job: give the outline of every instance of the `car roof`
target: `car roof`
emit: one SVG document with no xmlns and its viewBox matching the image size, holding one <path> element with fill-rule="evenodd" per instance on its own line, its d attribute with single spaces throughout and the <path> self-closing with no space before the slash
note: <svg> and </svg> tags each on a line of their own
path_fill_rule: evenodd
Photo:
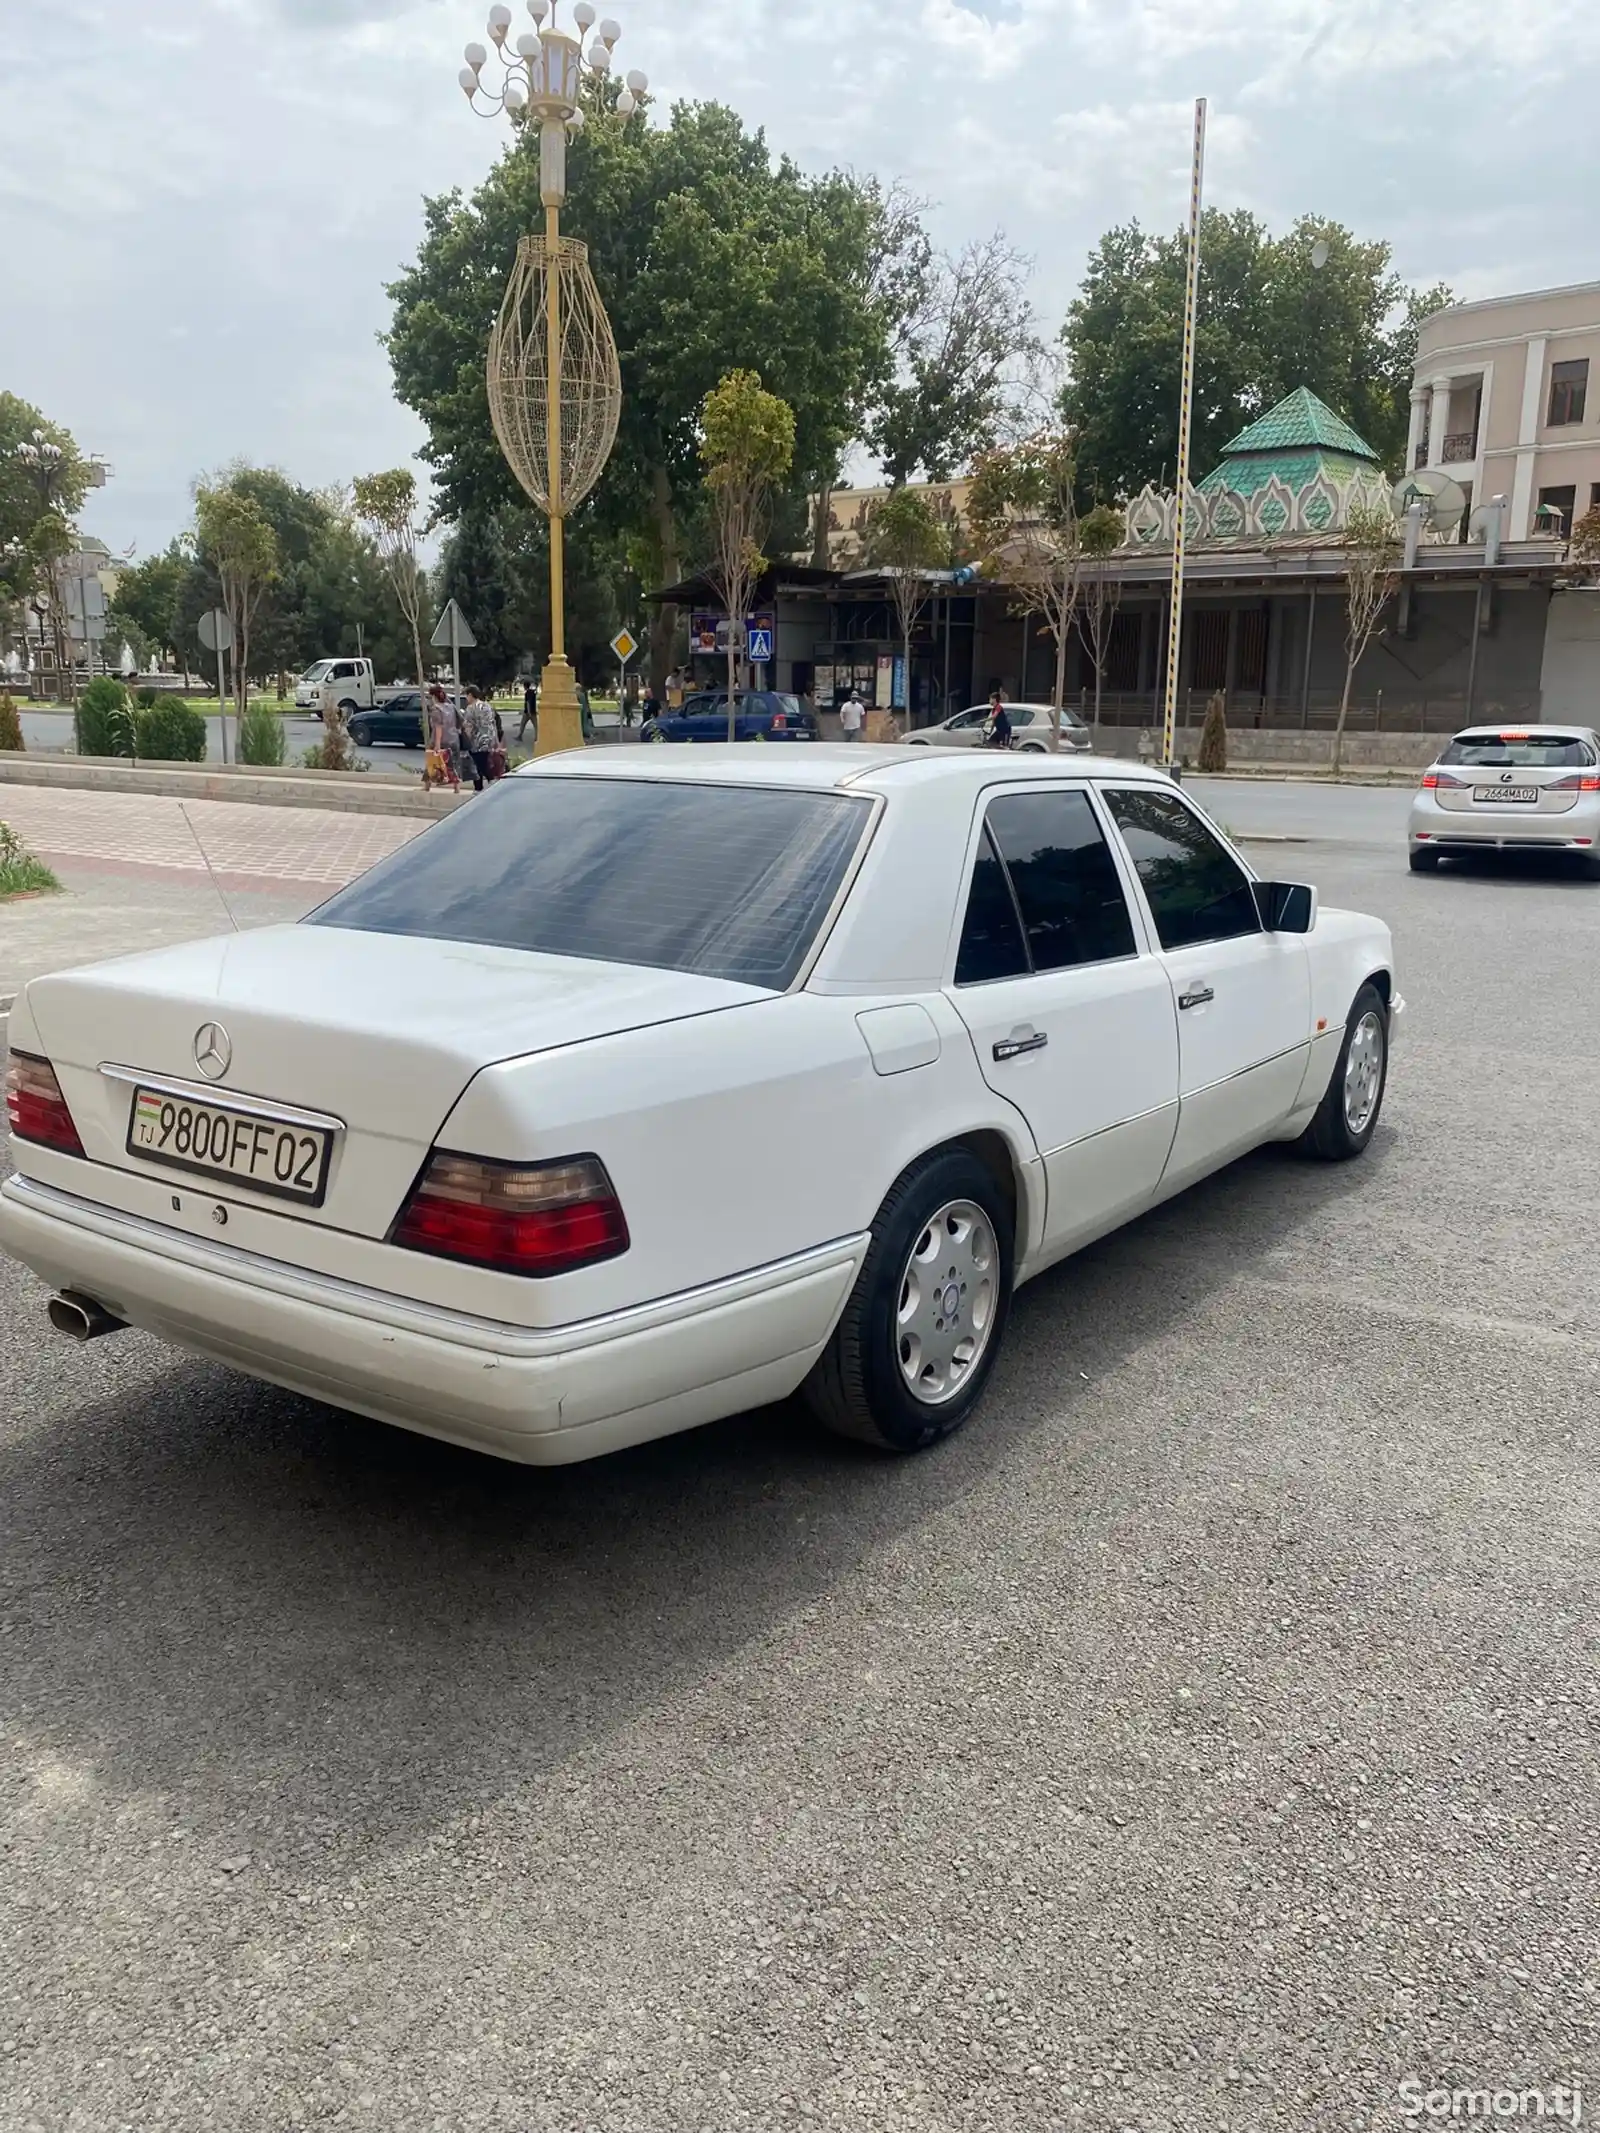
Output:
<svg viewBox="0 0 1600 2133">
<path fill-rule="evenodd" d="M 513 775 L 595 776 L 822 791 L 853 790 L 887 793 L 902 787 L 963 783 L 976 787 L 1002 782 L 1036 782 L 1053 776 L 1072 783 L 1110 779 L 1165 785 L 1170 782 L 1165 771 L 1119 758 L 910 748 L 901 744 L 821 743 L 774 749 L 723 741 L 680 750 L 633 748 L 574 750 L 530 761 Z"/>
</svg>

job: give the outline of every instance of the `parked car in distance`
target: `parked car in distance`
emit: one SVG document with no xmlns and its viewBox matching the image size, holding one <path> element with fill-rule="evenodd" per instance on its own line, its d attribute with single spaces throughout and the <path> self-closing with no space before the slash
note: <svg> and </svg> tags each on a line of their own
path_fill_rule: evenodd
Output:
<svg viewBox="0 0 1600 2133">
<path fill-rule="evenodd" d="M 1389 929 L 1378 919 L 1319 906 L 1310 886 L 1261 881 L 1188 795 L 1156 772 L 1102 759 L 925 752 L 861 745 L 572 751 L 531 766 L 417 837 L 303 920 L 32 978 L 11 1008 L 10 1174 L 0 1186 L 0 1243 L 51 1285 L 53 1323 L 81 1340 L 134 1324 L 235 1369 L 377 1418 L 530 1463 L 563 1464 L 803 1392 L 823 1424 L 886 1450 L 914 1452 L 949 1434 L 974 1410 L 1002 1346 L 1013 1287 L 1265 1141 L 1299 1141 L 1323 1159 L 1360 1157 L 1376 1129 L 1400 1010 Z"/>
<path fill-rule="evenodd" d="M 377 699 L 373 663 L 366 658 L 323 658 L 313 663 L 297 680 L 294 701 L 297 708 L 314 711 L 320 718 L 326 689 L 332 686 L 336 704 L 347 720 L 356 711 L 373 706 Z"/>
<path fill-rule="evenodd" d="M 818 734 L 816 720 L 795 695 L 773 691 L 753 690 L 735 692 L 735 739 L 742 741 L 816 741 Z M 728 741 L 727 690 L 691 694 L 678 712 L 664 712 L 643 723 L 641 738 L 651 742 L 724 742 Z"/>
<path fill-rule="evenodd" d="M 982 743 L 989 716 L 988 704 L 966 708 L 934 726 L 912 730 L 904 737 L 907 744 L 915 746 L 976 747 Z M 1013 729 L 1013 745 L 1021 752 L 1048 752 L 1051 745 L 1050 729 L 1056 714 L 1051 706 L 1031 703 L 1007 703 L 1005 707 Z M 1091 731 L 1078 714 L 1064 707 L 1060 713 L 1062 750 L 1089 751 L 1092 747 Z"/>
<path fill-rule="evenodd" d="M 1600 736 L 1586 727 L 1554 725 L 1483 725 L 1458 732 L 1426 771 L 1412 805 L 1408 829 L 1409 863 L 1412 872 L 1434 871 L 1446 857 L 1509 851 L 1564 851 L 1572 854 L 1592 877 L 1600 878 Z"/>
</svg>

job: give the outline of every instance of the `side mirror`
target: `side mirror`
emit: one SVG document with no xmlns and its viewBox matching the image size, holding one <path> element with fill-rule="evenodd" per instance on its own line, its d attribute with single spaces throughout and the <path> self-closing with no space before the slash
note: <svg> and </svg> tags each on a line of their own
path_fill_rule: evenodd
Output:
<svg viewBox="0 0 1600 2133">
<path fill-rule="evenodd" d="M 1302 935 L 1309 934 L 1315 925 L 1317 906 L 1317 893 L 1315 887 L 1305 884 L 1274 882 L 1256 882 L 1253 886 L 1259 915 L 1265 930 Z"/>
</svg>

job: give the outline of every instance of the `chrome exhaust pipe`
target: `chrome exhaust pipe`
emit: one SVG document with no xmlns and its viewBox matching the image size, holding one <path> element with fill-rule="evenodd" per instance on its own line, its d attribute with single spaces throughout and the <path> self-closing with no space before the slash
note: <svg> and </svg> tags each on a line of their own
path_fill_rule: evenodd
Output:
<svg viewBox="0 0 1600 2133">
<path fill-rule="evenodd" d="M 124 1328 L 127 1322 L 112 1314 L 92 1298 L 73 1291 L 66 1291 L 50 1299 L 47 1309 L 51 1324 L 61 1333 L 79 1342 L 85 1342 Z"/>
</svg>

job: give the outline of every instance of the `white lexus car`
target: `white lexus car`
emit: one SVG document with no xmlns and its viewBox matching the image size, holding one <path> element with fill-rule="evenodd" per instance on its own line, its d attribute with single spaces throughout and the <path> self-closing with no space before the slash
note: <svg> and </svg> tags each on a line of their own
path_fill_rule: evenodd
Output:
<svg viewBox="0 0 1600 2133">
<path fill-rule="evenodd" d="M 1374 918 L 1318 907 L 1311 888 L 1263 882 L 1169 778 L 1122 763 L 855 746 L 729 747 L 548 758 L 427 831 L 301 922 L 35 978 L 12 1009 L 8 1101 L 15 1172 L 0 1189 L 0 1242 L 51 1285 L 50 1317 L 78 1339 L 136 1325 L 236 1369 L 380 1419 L 529 1463 L 571 1462 L 803 1391 L 832 1428 L 900 1452 L 928 1446 L 967 1418 L 995 1366 L 1015 1285 L 1264 1141 L 1300 1139 L 1328 1159 L 1360 1155 L 1375 1131 L 1400 1004 L 1388 929 Z"/>
<path fill-rule="evenodd" d="M 1412 805 L 1408 834 L 1410 870 L 1434 871 L 1445 858 L 1510 851 L 1567 852 L 1592 876 L 1600 876 L 1600 734 L 1572 726 L 1475 727 L 1456 734 L 1424 774 Z"/>
</svg>

